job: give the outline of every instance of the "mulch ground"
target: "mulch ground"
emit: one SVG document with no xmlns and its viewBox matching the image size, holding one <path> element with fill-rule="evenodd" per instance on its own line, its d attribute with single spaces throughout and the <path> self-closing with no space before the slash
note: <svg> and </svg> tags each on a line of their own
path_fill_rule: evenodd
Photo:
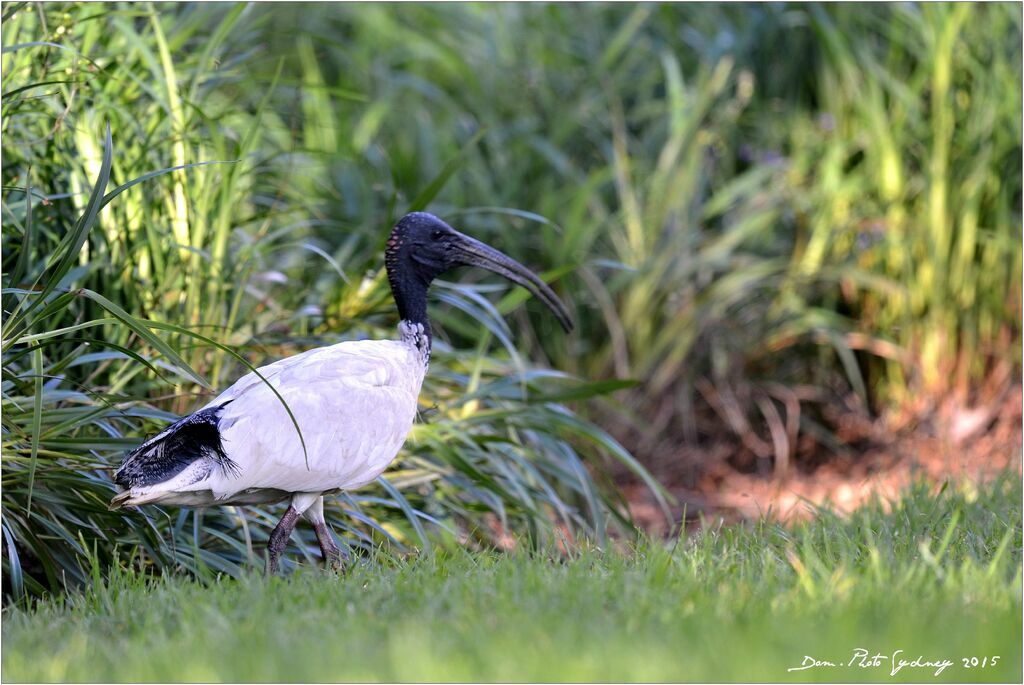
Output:
<svg viewBox="0 0 1024 685">
<path fill-rule="evenodd" d="M 783 521 L 809 517 L 817 506 L 825 505 L 838 512 L 848 512 L 873 499 L 894 502 L 909 485 L 923 481 L 939 489 L 946 481 L 984 483 L 1009 472 L 1022 473 L 1022 393 L 1019 387 L 1004 396 L 998 408 L 972 430 L 949 430 L 974 420 L 972 415 L 955 416 L 929 422 L 924 426 L 888 435 L 878 421 L 861 432 L 872 435 L 848 455 L 805 460 L 782 475 L 763 465 L 751 465 L 749 456 L 737 457 L 736 446 L 725 441 L 700 448 L 680 448 L 675 455 L 664 454 L 646 464 L 674 498 L 672 523 L 666 521 L 648 489 L 636 481 L 622 484 L 634 520 L 652 535 L 665 535 L 677 531 L 685 515 L 688 528 L 700 525 L 701 519 L 735 521 L 765 517 Z"/>
</svg>

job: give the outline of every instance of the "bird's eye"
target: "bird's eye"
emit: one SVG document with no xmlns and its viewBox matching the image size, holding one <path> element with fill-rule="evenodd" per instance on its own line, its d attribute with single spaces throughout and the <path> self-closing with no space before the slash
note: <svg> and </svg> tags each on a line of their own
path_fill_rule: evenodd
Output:
<svg viewBox="0 0 1024 685">
<path fill-rule="evenodd" d="M 443 236 L 444 232 L 440 230 L 434 230 L 431 234 L 431 239 L 435 241 L 439 241 Z"/>
</svg>

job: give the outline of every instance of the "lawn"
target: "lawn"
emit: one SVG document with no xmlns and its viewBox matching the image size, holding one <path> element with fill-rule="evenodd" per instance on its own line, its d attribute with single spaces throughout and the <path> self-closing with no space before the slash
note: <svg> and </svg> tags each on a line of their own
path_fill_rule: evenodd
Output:
<svg viewBox="0 0 1024 685">
<path fill-rule="evenodd" d="M 1017 473 L 990 485 L 946 487 L 939 495 L 920 485 L 890 507 L 878 502 L 843 519 L 823 510 L 811 522 L 786 527 L 766 522 L 742 526 L 707 525 L 703 532 L 672 546 L 646 540 L 621 553 L 594 549 L 571 554 L 469 552 L 457 547 L 406 560 L 362 559 L 343 577 L 305 567 L 287 577 L 267 579 L 255 572 L 239 580 L 224 577 L 201 582 L 179 578 L 146 579 L 127 570 L 68 598 L 39 602 L 32 610 L 8 609 L 3 621 L 3 676 L 5 681 L 581 681 L 745 680 L 844 681 L 1019 681 L 1021 677 L 1021 486 Z M 809 657 L 837 664 L 795 671 Z M 893 659 L 909 662 L 893 676 Z M 920 660 L 951 665 L 916 666 Z"/>
</svg>

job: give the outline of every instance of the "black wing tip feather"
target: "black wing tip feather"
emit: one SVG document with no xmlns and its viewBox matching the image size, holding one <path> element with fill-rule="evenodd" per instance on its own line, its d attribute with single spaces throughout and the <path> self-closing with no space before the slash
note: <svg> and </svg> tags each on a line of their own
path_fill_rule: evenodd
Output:
<svg viewBox="0 0 1024 685">
<path fill-rule="evenodd" d="M 223 446 L 219 429 L 219 415 L 225 404 L 201 410 L 183 418 L 162 431 L 165 435 L 157 440 L 149 440 L 127 454 L 123 462 L 114 475 L 114 482 L 124 488 L 151 486 L 174 477 L 197 459 L 206 458 L 212 459 L 222 468 L 233 475 L 238 475 L 239 466 L 227 456 Z"/>
</svg>

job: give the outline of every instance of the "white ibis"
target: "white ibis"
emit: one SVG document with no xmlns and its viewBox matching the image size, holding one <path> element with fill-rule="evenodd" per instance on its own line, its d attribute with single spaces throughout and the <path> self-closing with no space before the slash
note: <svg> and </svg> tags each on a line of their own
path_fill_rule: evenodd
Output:
<svg viewBox="0 0 1024 685">
<path fill-rule="evenodd" d="M 323 494 L 358 488 L 376 479 L 394 459 L 413 425 L 419 394 L 431 353 L 431 330 L 427 315 L 427 291 L 433 279 L 457 266 L 481 266 L 526 288 L 549 307 L 567 332 L 572 325 L 564 305 L 539 277 L 507 255 L 456 231 L 432 214 L 417 212 L 403 216 L 391 232 L 384 255 L 388 279 L 400 317 L 398 340 L 351 341 L 307 351 L 258 369 L 260 376 L 249 372 L 203 408 L 183 418 L 129 453 L 114 475 L 115 483 L 124 489 L 111 500 L 111 508 L 159 503 L 182 506 L 243 505 L 290 500 L 289 506 L 268 540 L 267 568 L 272 574 L 300 515 L 311 521 L 326 562 L 340 566 L 343 557 L 323 517 Z M 295 424 L 281 401 L 287 402 Z"/>
</svg>

